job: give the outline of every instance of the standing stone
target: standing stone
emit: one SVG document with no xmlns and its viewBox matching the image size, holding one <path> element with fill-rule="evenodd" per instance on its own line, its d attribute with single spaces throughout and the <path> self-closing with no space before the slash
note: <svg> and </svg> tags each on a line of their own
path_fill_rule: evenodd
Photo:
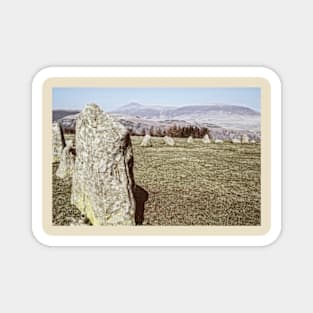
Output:
<svg viewBox="0 0 313 313">
<path fill-rule="evenodd" d="M 164 138 L 164 142 L 166 145 L 173 146 L 175 145 L 175 143 L 174 139 L 168 136 L 165 136 Z"/>
<path fill-rule="evenodd" d="M 203 142 L 204 143 L 206 144 L 211 143 L 210 139 L 207 133 L 206 136 L 205 134 L 202 140 Z"/>
<path fill-rule="evenodd" d="M 64 137 L 63 130 L 59 122 L 53 122 L 52 127 L 52 136 L 53 156 L 53 161 L 59 161 L 63 150 L 65 146 L 65 141 Z"/>
<path fill-rule="evenodd" d="M 239 139 L 235 138 L 233 140 L 232 138 L 232 143 L 235 144 L 240 144 L 241 142 Z"/>
<path fill-rule="evenodd" d="M 72 177 L 74 168 L 75 158 L 73 151 L 74 151 L 73 143 L 71 140 L 67 141 L 66 146 L 63 150 L 62 153 L 59 166 L 56 172 L 56 176 L 62 179 L 69 177 Z"/>
<path fill-rule="evenodd" d="M 133 174 L 133 154 L 130 137 L 127 129 L 121 124 L 109 115 L 105 113 L 95 104 L 87 104 L 78 116 L 76 124 L 76 157 L 73 176 L 71 201 L 82 213 L 86 215 L 93 225 L 135 225 L 135 209 L 134 190 L 135 186 Z"/>
<path fill-rule="evenodd" d="M 151 136 L 148 134 L 146 134 L 143 139 L 140 145 L 141 146 L 147 147 L 151 147 L 152 145 Z"/>
<path fill-rule="evenodd" d="M 223 143 L 223 140 L 217 139 L 213 142 L 215 143 L 219 143 L 217 144 Z"/>
<path fill-rule="evenodd" d="M 193 137 L 191 136 L 189 136 L 187 140 L 188 145 L 189 144 L 192 144 L 193 142 Z"/>
<path fill-rule="evenodd" d="M 249 143 L 249 139 L 247 135 L 245 134 L 241 136 L 241 142 L 242 144 L 246 144 Z"/>
</svg>

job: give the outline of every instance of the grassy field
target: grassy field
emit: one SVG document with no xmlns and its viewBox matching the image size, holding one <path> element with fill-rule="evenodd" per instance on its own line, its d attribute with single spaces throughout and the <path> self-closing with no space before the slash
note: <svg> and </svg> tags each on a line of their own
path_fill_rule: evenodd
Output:
<svg viewBox="0 0 313 313">
<path fill-rule="evenodd" d="M 172 147 L 164 145 L 162 138 L 152 138 L 153 147 L 140 147 L 142 137 L 132 137 L 134 156 L 134 172 L 136 184 L 148 193 L 148 198 L 145 203 L 144 218 L 143 224 L 152 225 L 260 225 L 260 145 L 253 144 L 239 145 L 229 143 L 204 145 L 201 140 L 195 139 L 193 144 L 187 144 L 186 139 L 175 138 L 176 145 Z M 65 224 L 72 220 L 79 220 L 79 212 L 69 204 L 70 190 L 70 181 L 66 182 L 59 180 L 54 175 L 54 223 L 59 224 Z M 68 217 L 68 207 L 72 213 Z M 58 163 L 54 163 L 55 170 Z M 59 219 L 55 218 L 59 215 Z"/>
<path fill-rule="evenodd" d="M 162 138 L 153 138 L 153 147 L 140 147 L 141 137 L 132 137 L 134 156 L 134 170 L 136 183 L 148 192 L 149 198 L 145 205 L 144 224 L 173 225 L 260 225 L 260 145 L 236 145 L 228 143 L 204 145 L 201 140 L 196 139 L 193 144 L 187 144 L 186 139 L 175 139 L 176 147 L 164 146 Z"/>
</svg>

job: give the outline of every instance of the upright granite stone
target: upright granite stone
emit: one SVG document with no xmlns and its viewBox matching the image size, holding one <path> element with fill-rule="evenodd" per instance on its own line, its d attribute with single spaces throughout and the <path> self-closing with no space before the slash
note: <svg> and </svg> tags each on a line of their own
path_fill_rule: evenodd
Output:
<svg viewBox="0 0 313 313">
<path fill-rule="evenodd" d="M 204 143 L 206 144 L 211 143 L 210 139 L 207 133 L 206 136 L 205 134 L 202 140 L 203 142 Z"/>
<path fill-rule="evenodd" d="M 70 139 L 69 141 L 66 142 L 66 147 L 63 149 L 61 157 L 59 166 L 56 172 L 56 176 L 62 179 L 67 178 L 71 178 L 73 174 L 75 159 L 73 143 Z"/>
<path fill-rule="evenodd" d="M 168 136 L 165 136 L 163 139 L 165 144 L 170 146 L 174 146 L 175 144 L 175 142 L 173 138 Z"/>
<path fill-rule="evenodd" d="M 86 214 L 93 225 L 135 225 L 135 207 L 134 192 L 135 186 L 133 174 L 133 155 L 130 137 L 127 129 L 121 124 L 109 115 L 105 113 L 95 104 L 88 104 L 78 116 L 76 124 L 76 157 L 73 176 L 71 201 L 82 213 Z"/>
<path fill-rule="evenodd" d="M 65 141 L 64 137 L 63 130 L 59 122 L 53 122 L 52 125 L 52 139 L 53 157 L 53 161 L 59 161 L 63 150 L 65 146 Z"/>
<path fill-rule="evenodd" d="M 151 137 L 149 134 L 146 134 L 143 139 L 140 145 L 141 146 L 146 147 L 150 147 L 152 146 L 152 142 Z"/>
<path fill-rule="evenodd" d="M 240 144 L 241 142 L 242 141 L 237 138 L 233 138 L 232 141 L 233 144 Z"/>
<path fill-rule="evenodd" d="M 193 142 L 193 137 L 191 136 L 189 136 L 187 140 L 188 145 L 189 144 L 192 144 Z"/>
<path fill-rule="evenodd" d="M 241 142 L 242 144 L 246 144 L 249 143 L 249 139 L 247 135 L 245 134 L 241 136 Z"/>
<path fill-rule="evenodd" d="M 215 138 L 214 143 L 219 144 L 223 143 L 224 141 L 220 139 L 216 139 Z"/>
</svg>

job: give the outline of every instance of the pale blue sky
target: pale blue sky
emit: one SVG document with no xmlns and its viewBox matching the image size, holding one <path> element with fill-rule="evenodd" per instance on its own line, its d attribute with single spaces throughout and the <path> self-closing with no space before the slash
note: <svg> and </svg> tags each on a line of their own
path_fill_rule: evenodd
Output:
<svg viewBox="0 0 313 313">
<path fill-rule="evenodd" d="M 260 111 L 260 88 L 179 88 L 170 87 L 166 88 L 152 87 L 154 88 L 133 88 L 83 88 L 79 87 L 71 88 L 65 87 L 59 88 L 53 88 L 53 109 L 82 109 L 85 104 L 90 103 L 96 103 L 103 108 L 104 111 L 110 111 L 131 102 L 137 102 L 146 105 L 155 105 L 174 106 L 221 103 L 226 104 L 242 105 Z"/>
</svg>

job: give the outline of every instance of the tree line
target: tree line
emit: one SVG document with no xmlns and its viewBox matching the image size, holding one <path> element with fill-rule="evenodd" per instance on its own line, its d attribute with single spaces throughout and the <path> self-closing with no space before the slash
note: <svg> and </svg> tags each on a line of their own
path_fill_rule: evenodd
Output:
<svg viewBox="0 0 313 313">
<path fill-rule="evenodd" d="M 165 128 L 157 127 L 151 127 L 147 129 L 145 128 L 138 129 L 129 127 L 129 131 L 131 136 L 144 136 L 148 134 L 155 137 L 162 137 L 166 136 L 184 138 L 188 138 L 190 135 L 194 138 L 203 138 L 204 135 L 208 134 L 209 137 L 212 138 L 211 133 L 209 129 L 205 127 L 189 126 L 177 126 L 175 123 L 173 126 Z M 62 125 L 63 130 L 65 134 L 75 134 L 75 127 L 69 127 Z"/>
<path fill-rule="evenodd" d="M 130 129 L 130 135 L 135 136 L 143 136 L 147 134 L 157 137 L 162 137 L 166 136 L 184 138 L 191 136 L 194 138 L 203 138 L 203 136 L 207 134 L 211 139 L 211 134 L 209 129 L 205 127 L 189 126 L 180 126 L 174 125 L 168 128 L 151 127 L 148 129 L 144 129 L 138 130 Z"/>
</svg>

